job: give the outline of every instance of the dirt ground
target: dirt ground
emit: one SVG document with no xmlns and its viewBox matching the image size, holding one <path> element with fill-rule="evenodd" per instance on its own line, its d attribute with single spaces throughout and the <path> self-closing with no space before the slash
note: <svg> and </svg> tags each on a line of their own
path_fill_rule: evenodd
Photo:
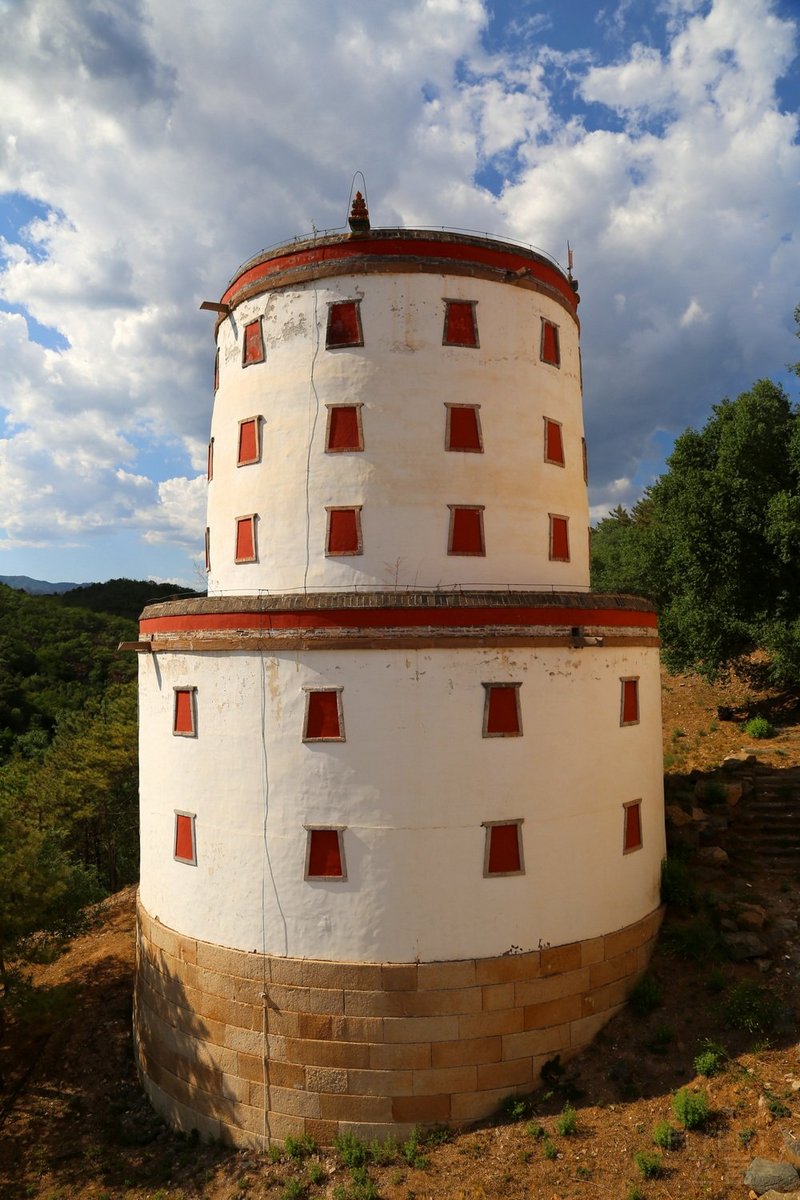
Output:
<svg viewBox="0 0 800 1200">
<path fill-rule="evenodd" d="M 528 1197 L 544 1200 L 724 1200 L 749 1194 L 742 1175 L 754 1156 L 791 1161 L 785 1137 L 800 1136 L 800 1056 L 797 1027 L 800 936 L 790 931 L 800 903 L 800 861 L 781 875 L 757 875 L 737 860 L 726 868 L 690 868 L 700 897 L 693 911 L 670 915 L 650 972 L 656 986 L 606 1028 L 588 1052 L 553 1070 L 539 1092 L 480 1128 L 432 1138 L 429 1145 L 407 1145 L 353 1170 L 334 1150 L 263 1155 L 207 1145 L 168 1131 L 145 1102 L 135 1078 L 130 1037 L 134 890 L 129 888 L 104 903 L 91 927 L 51 961 L 35 964 L 25 1018 L 11 1022 L 0 1045 L 5 1088 L 0 1094 L 0 1196 L 36 1200 L 246 1200 L 261 1197 L 345 1200 Z M 800 765 L 800 734 L 794 700 L 734 683 L 712 688 L 693 676 L 664 679 L 664 745 L 667 774 L 714 770 L 727 753 L 747 747 L 776 769 Z M 765 909 L 769 954 L 755 962 L 733 963 L 695 933 L 702 926 L 758 903 Z M 707 1094 L 711 1114 L 703 1129 L 685 1130 L 673 1112 L 672 1098 L 683 1087 Z M 762 712 L 778 725 L 777 737 L 753 744 L 744 733 L 744 719 Z M 699 1076 L 694 1059 L 710 1042 L 718 1047 L 719 1074 Z M 674 1148 L 659 1149 L 652 1143 L 655 1123 L 668 1121 L 676 1131 Z M 568 1103 L 577 1114 L 573 1133 L 558 1132 Z M 732 720 L 718 718 L 717 705 L 732 709 Z"/>
</svg>

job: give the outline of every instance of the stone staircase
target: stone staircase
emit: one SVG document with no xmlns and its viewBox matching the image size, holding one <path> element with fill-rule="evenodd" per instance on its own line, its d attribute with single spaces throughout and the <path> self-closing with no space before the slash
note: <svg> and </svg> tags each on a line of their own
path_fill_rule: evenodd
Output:
<svg viewBox="0 0 800 1200">
<path fill-rule="evenodd" d="M 765 873 L 800 879 L 800 766 L 777 770 L 771 767 L 755 765 L 739 777 L 745 785 L 744 796 L 731 814 L 731 823 L 720 841 L 734 864 L 751 866 Z"/>
</svg>

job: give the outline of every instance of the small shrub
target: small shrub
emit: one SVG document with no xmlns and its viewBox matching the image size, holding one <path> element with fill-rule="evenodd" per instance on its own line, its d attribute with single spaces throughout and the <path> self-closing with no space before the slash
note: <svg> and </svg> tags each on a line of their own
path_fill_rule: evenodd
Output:
<svg viewBox="0 0 800 1200">
<path fill-rule="evenodd" d="M 644 1193 L 641 1190 L 636 1184 L 631 1184 L 626 1194 L 626 1200 L 646 1200 Z"/>
<path fill-rule="evenodd" d="M 283 1152 L 280 1147 L 279 1147 L 273 1145 L 269 1147 L 268 1156 L 270 1163 L 276 1164 L 282 1161 L 283 1156 Z"/>
<path fill-rule="evenodd" d="M 659 1122 L 654 1126 L 652 1136 L 653 1143 L 660 1148 L 668 1150 L 676 1149 L 680 1143 L 680 1134 L 668 1121 L 664 1120 Z"/>
<path fill-rule="evenodd" d="M 527 1116 L 529 1111 L 529 1100 L 525 1097 L 513 1095 L 506 1096 L 501 1105 L 501 1109 L 504 1116 L 511 1120 L 516 1121 L 520 1120 Z"/>
<path fill-rule="evenodd" d="M 775 729 L 767 719 L 761 716 L 757 716 L 749 720 L 745 725 L 745 731 L 748 736 L 757 739 L 766 739 L 775 736 Z"/>
<path fill-rule="evenodd" d="M 725 1068 L 727 1054 L 723 1047 L 707 1040 L 704 1044 L 704 1048 L 694 1059 L 694 1068 L 696 1073 L 707 1077 L 711 1077 L 722 1072 Z"/>
<path fill-rule="evenodd" d="M 379 1192 L 374 1180 L 370 1177 L 366 1166 L 360 1166 L 352 1169 L 351 1174 L 352 1181 L 349 1190 L 349 1200 L 379 1200 Z"/>
<path fill-rule="evenodd" d="M 576 1132 L 578 1122 L 577 1113 L 573 1106 L 567 1102 L 564 1106 L 561 1113 L 555 1120 L 554 1125 L 556 1132 L 561 1136 L 570 1136 Z"/>
<path fill-rule="evenodd" d="M 730 989 L 723 1002 L 722 1011 L 726 1023 L 732 1028 L 744 1030 L 752 1034 L 764 1034 L 772 1029 L 778 1016 L 780 1005 L 777 997 L 751 980 L 743 980 Z"/>
<path fill-rule="evenodd" d="M 791 1110 L 782 1099 L 767 1089 L 765 1089 L 764 1094 L 767 1109 L 773 1117 L 787 1117 L 791 1115 Z"/>
<path fill-rule="evenodd" d="M 533 1138 L 542 1138 L 545 1134 L 545 1130 L 544 1126 L 536 1122 L 530 1122 L 526 1128 L 526 1133 Z"/>
<path fill-rule="evenodd" d="M 710 1116 L 710 1105 L 706 1091 L 691 1092 L 686 1088 L 682 1088 L 672 1097 L 672 1109 L 677 1120 L 687 1129 L 702 1129 L 706 1124 Z"/>
<path fill-rule="evenodd" d="M 428 1161 L 422 1152 L 423 1138 L 419 1129 L 415 1128 L 405 1142 L 400 1145 L 400 1152 L 406 1163 L 411 1167 L 419 1169 L 425 1169 L 428 1165 Z"/>
<path fill-rule="evenodd" d="M 748 1126 L 741 1129 L 738 1134 L 738 1140 L 741 1147 L 746 1148 L 755 1136 L 756 1131 L 752 1126 Z"/>
<path fill-rule="evenodd" d="M 369 1159 L 377 1166 L 386 1166 L 396 1161 L 398 1154 L 398 1146 L 396 1141 L 392 1137 L 382 1141 L 376 1140 L 372 1140 L 368 1145 L 367 1151 Z"/>
<path fill-rule="evenodd" d="M 670 925 L 665 929 L 662 940 L 663 950 L 678 957 L 701 965 L 720 956 L 721 950 L 719 935 L 706 915 L 698 915 L 683 923 Z"/>
<path fill-rule="evenodd" d="M 430 1147 L 446 1144 L 452 1141 L 453 1136 L 453 1132 L 445 1126 L 437 1126 L 427 1132 L 425 1138 L 425 1144 Z"/>
<path fill-rule="evenodd" d="M 628 1002 L 633 1011 L 639 1016 L 646 1016 L 662 1003 L 663 996 L 661 987 L 653 975 L 648 972 L 636 984 L 629 994 Z"/>
<path fill-rule="evenodd" d="M 557 1157 L 558 1151 L 556 1146 L 550 1138 L 545 1138 L 542 1148 L 544 1157 L 549 1160 L 555 1160 Z"/>
<path fill-rule="evenodd" d="M 643 1178 L 647 1179 L 658 1178 L 663 1174 L 663 1163 L 660 1155 L 637 1150 L 633 1155 L 635 1163 Z"/>
<path fill-rule="evenodd" d="M 591 1170 L 587 1167 L 583 1165 L 577 1167 L 576 1172 L 576 1179 L 580 1181 L 589 1181 L 591 1178 Z"/>
<path fill-rule="evenodd" d="M 317 1147 L 313 1138 L 306 1134 L 299 1139 L 289 1135 L 286 1137 L 284 1145 L 287 1156 L 292 1159 L 297 1160 L 301 1160 L 316 1152 Z"/>
<path fill-rule="evenodd" d="M 313 1185 L 319 1185 L 325 1180 L 325 1170 L 319 1162 L 313 1162 L 308 1165 L 307 1174 L 309 1182 Z"/>
<path fill-rule="evenodd" d="M 343 1164 L 351 1168 L 361 1166 L 367 1161 L 367 1146 L 351 1133 L 347 1132 L 333 1138 L 333 1144 Z"/>
<path fill-rule="evenodd" d="M 306 1188 L 298 1178 L 294 1177 L 287 1180 L 281 1195 L 281 1200 L 300 1200 L 305 1194 Z"/>
<path fill-rule="evenodd" d="M 660 1055 L 666 1054 L 669 1047 L 674 1040 L 674 1032 L 671 1027 L 664 1025 L 659 1025 L 653 1032 L 646 1043 L 646 1047 L 651 1053 Z"/>
<path fill-rule="evenodd" d="M 687 865 L 684 861 L 679 858 L 673 856 L 662 860 L 661 867 L 661 898 L 662 902 L 676 909 L 683 911 L 694 911 L 697 901 L 696 891 L 691 879 Z"/>
</svg>

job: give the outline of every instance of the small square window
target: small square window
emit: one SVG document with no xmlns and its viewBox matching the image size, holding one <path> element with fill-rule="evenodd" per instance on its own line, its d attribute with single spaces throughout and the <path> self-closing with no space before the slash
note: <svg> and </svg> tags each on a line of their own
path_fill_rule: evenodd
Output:
<svg viewBox="0 0 800 1200">
<path fill-rule="evenodd" d="M 328 411 L 325 448 L 327 453 L 333 453 L 353 451 L 363 451 L 364 447 L 361 413 L 362 403 L 345 405 L 333 404 L 327 405 Z"/>
<path fill-rule="evenodd" d="M 210 482 L 213 478 L 214 456 L 214 438 L 212 437 L 208 443 L 207 458 L 207 480 Z"/>
<path fill-rule="evenodd" d="M 559 327 L 542 317 L 541 328 L 541 334 L 540 355 L 541 361 L 557 367 L 560 367 L 560 356 Z"/>
<path fill-rule="evenodd" d="M 544 422 L 544 454 L 545 462 L 563 467 L 565 463 L 561 423 L 545 417 Z"/>
<path fill-rule="evenodd" d="M 588 465 L 588 459 L 587 444 L 584 436 L 581 440 L 582 454 L 583 477 L 585 483 L 588 484 L 588 478 L 589 474 Z"/>
<path fill-rule="evenodd" d="M 256 416 L 239 421 L 239 428 L 237 462 L 237 466 L 251 465 L 260 461 L 261 457 L 261 419 Z"/>
<path fill-rule="evenodd" d="M 520 703 L 520 683 L 484 683 L 485 693 L 483 732 L 483 737 L 497 737 L 522 736 L 522 729 Z"/>
<path fill-rule="evenodd" d="M 235 563 L 241 563 L 257 561 L 256 525 L 256 514 L 236 518 Z"/>
<path fill-rule="evenodd" d="M 303 735 L 303 742 L 330 741 L 345 741 L 342 702 L 342 687 L 317 689 L 306 688 L 306 702 Z"/>
<path fill-rule="evenodd" d="M 334 302 L 329 305 L 328 312 L 326 335 L 326 348 L 333 348 L 364 345 L 360 314 L 360 300 L 349 300 L 351 301 Z"/>
<path fill-rule="evenodd" d="M 564 516 L 549 514 L 549 560 L 556 561 L 570 562 L 568 530 L 568 518 Z"/>
<path fill-rule="evenodd" d="M 479 453 L 483 453 L 482 434 L 479 416 L 479 405 L 462 405 L 446 403 L 446 450 Z"/>
<path fill-rule="evenodd" d="M 177 736 L 196 737 L 196 687 L 174 687 L 174 698 L 173 734 Z"/>
<path fill-rule="evenodd" d="M 639 712 L 638 677 L 621 678 L 621 699 L 620 722 L 622 726 L 639 724 Z"/>
<path fill-rule="evenodd" d="M 197 866 L 195 826 L 196 814 L 175 810 L 174 847 L 174 852 L 173 856 L 176 861 L 189 865 Z"/>
<path fill-rule="evenodd" d="M 206 572 L 209 572 L 211 568 L 210 543 L 210 528 L 206 526 L 204 540 L 205 568 Z"/>
<path fill-rule="evenodd" d="M 343 881 L 347 879 L 343 839 L 344 827 L 313 827 L 305 826 L 307 832 L 305 880 L 317 880 L 338 879 Z"/>
<path fill-rule="evenodd" d="M 219 384 L 219 349 L 217 349 L 215 354 L 214 367 L 214 393 L 218 392 Z"/>
<path fill-rule="evenodd" d="M 244 330 L 242 363 L 243 367 L 263 362 L 265 357 L 261 317 L 258 319 L 245 325 Z"/>
<path fill-rule="evenodd" d="M 482 823 L 486 830 L 484 864 L 484 876 L 503 876 L 524 874 L 524 864 L 521 833 L 522 818 L 510 821 Z"/>
<path fill-rule="evenodd" d="M 474 347 L 479 346 L 476 316 L 476 302 L 470 301 L 445 300 L 445 314 L 443 338 L 443 345 Z"/>
<path fill-rule="evenodd" d="M 327 507 L 328 516 L 326 549 L 326 555 L 331 557 L 361 555 L 363 551 L 361 528 L 361 506 L 352 507 Z"/>
<path fill-rule="evenodd" d="M 450 515 L 448 542 L 448 555 L 467 556 L 485 556 L 485 548 L 483 518 L 484 506 L 471 506 L 449 505 Z"/>
<path fill-rule="evenodd" d="M 623 805 L 624 817 L 624 838 L 623 853 L 628 853 L 642 848 L 643 842 L 641 820 L 641 801 L 637 800 Z"/>
</svg>

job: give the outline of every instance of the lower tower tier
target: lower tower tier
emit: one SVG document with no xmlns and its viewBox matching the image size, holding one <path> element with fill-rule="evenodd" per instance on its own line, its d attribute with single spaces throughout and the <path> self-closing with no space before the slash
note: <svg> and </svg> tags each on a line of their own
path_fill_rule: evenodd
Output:
<svg viewBox="0 0 800 1200">
<path fill-rule="evenodd" d="M 487 1116 L 505 1093 L 532 1089 L 544 1061 L 580 1050 L 620 1005 L 645 965 L 658 923 L 660 863 L 664 853 L 659 664 L 655 613 L 641 600 L 580 594 L 435 592 L 223 598 L 174 602 L 145 609 L 140 626 L 141 906 L 136 1029 L 140 1069 L 155 1106 L 176 1123 L 248 1145 L 305 1131 L 324 1142 L 346 1127 L 376 1138 L 418 1123 L 461 1123 Z"/>
</svg>

